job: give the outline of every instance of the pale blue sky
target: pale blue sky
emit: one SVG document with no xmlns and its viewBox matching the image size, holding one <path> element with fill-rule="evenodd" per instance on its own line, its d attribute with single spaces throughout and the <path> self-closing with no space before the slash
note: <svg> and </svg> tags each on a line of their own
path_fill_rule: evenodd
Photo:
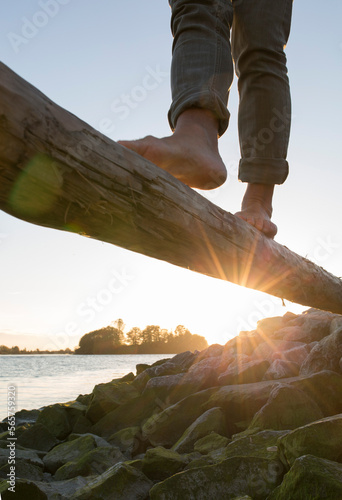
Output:
<svg viewBox="0 0 342 500">
<path fill-rule="evenodd" d="M 261 317 L 285 313 L 288 309 L 296 312 L 304 309 L 286 302 L 287 308 L 282 307 L 281 301 L 270 296 L 206 277 L 93 240 L 28 224 L 0 212 L 1 289 L 0 294 L 0 332 L 14 335 L 10 338 L 0 337 L 0 343 L 24 345 L 20 334 L 36 334 L 41 336 L 33 341 L 40 347 L 72 347 L 81 335 L 121 316 L 129 326 L 144 326 L 153 322 L 169 329 L 183 323 L 194 333 L 206 335 L 209 341 L 223 343 L 241 329 L 252 329 Z M 147 134 L 164 135 L 170 133 L 166 116 L 170 102 L 169 69 L 171 57 L 170 10 L 167 0 L 92 1 L 88 0 L 15 0 L 3 6 L 0 18 L 1 60 L 57 103 L 114 139 L 142 137 Z M 280 229 L 276 240 L 298 253 L 307 256 L 338 276 L 342 275 L 342 247 L 341 202 L 342 170 L 341 159 L 342 5 L 340 0 L 330 0 L 328 5 L 315 0 L 295 0 L 291 35 L 287 50 L 293 105 L 293 121 L 289 153 L 290 175 L 285 184 L 276 188 L 274 202 L 274 220 Z M 235 82 L 232 89 L 229 106 L 232 116 L 229 130 L 220 140 L 220 150 L 229 172 L 229 180 L 223 187 L 205 196 L 231 213 L 238 210 L 246 186 L 237 182 L 237 165 L 239 158 L 236 123 L 238 102 Z"/>
</svg>

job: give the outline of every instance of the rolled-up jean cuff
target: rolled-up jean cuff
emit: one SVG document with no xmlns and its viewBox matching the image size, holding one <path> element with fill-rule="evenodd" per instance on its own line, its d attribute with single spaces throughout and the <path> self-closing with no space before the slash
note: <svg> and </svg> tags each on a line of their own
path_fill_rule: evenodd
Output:
<svg viewBox="0 0 342 500">
<path fill-rule="evenodd" d="M 239 173 L 238 177 L 240 181 L 249 183 L 272 184 L 281 184 L 285 182 L 289 172 L 288 162 L 284 159 L 280 158 L 246 158 L 240 160 L 239 167 Z"/>
<path fill-rule="evenodd" d="M 230 114 L 225 104 L 224 104 L 219 96 L 212 92 L 197 92 L 186 95 L 185 93 L 173 102 L 168 113 L 168 118 L 171 129 L 174 130 L 176 125 L 177 120 L 181 113 L 188 109 L 195 108 L 200 108 L 212 111 L 219 123 L 218 130 L 218 135 L 221 137 L 228 127 Z"/>
</svg>

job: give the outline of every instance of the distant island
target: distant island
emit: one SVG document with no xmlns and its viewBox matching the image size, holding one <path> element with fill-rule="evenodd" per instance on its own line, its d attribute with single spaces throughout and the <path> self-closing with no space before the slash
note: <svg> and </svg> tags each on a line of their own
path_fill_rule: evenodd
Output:
<svg viewBox="0 0 342 500">
<path fill-rule="evenodd" d="M 21 349 L 17 346 L 11 347 L 0 345 L 0 354 L 12 355 L 25 354 L 97 354 L 175 354 L 187 351 L 202 350 L 209 346 L 204 337 L 196 334 L 192 334 L 184 325 L 178 325 L 173 332 L 156 325 L 148 325 L 143 330 L 138 327 L 133 327 L 125 334 L 125 324 L 122 319 L 118 319 L 107 326 L 100 329 L 89 332 L 82 336 L 79 342 L 79 346 L 73 350 L 68 348 L 64 350 L 49 351 L 37 349 L 33 350 Z"/>
</svg>

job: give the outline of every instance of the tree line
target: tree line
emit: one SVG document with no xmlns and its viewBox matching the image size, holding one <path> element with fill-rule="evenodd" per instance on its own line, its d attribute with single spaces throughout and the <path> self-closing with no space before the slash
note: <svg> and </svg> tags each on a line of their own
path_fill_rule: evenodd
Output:
<svg viewBox="0 0 342 500">
<path fill-rule="evenodd" d="M 206 339 L 202 336 L 190 333 L 190 331 L 182 325 L 178 325 L 173 332 L 156 325 L 149 325 L 142 329 L 138 327 L 134 327 L 125 333 L 125 324 L 122 319 L 118 319 L 108 326 L 88 333 L 82 336 L 79 342 L 79 347 L 75 350 L 75 354 L 162 354 L 183 352 L 187 350 L 204 350 L 208 345 Z"/>
</svg>

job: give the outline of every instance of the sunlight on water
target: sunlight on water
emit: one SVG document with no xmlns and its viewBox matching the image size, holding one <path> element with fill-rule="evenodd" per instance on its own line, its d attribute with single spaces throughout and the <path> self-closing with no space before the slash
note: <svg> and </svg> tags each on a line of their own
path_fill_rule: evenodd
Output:
<svg viewBox="0 0 342 500">
<path fill-rule="evenodd" d="M 172 353 L 160 355 L 154 354 L 143 355 L 14 355 L 0 355 L 0 421 L 7 416 L 7 387 L 15 384 L 17 397 L 15 410 L 39 408 L 51 404 L 75 400 L 79 394 L 89 394 L 96 384 L 108 382 L 115 378 L 119 378 L 131 372 L 136 373 L 136 364 L 141 363 L 151 364 L 160 359 L 173 357 Z"/>
</svg>

